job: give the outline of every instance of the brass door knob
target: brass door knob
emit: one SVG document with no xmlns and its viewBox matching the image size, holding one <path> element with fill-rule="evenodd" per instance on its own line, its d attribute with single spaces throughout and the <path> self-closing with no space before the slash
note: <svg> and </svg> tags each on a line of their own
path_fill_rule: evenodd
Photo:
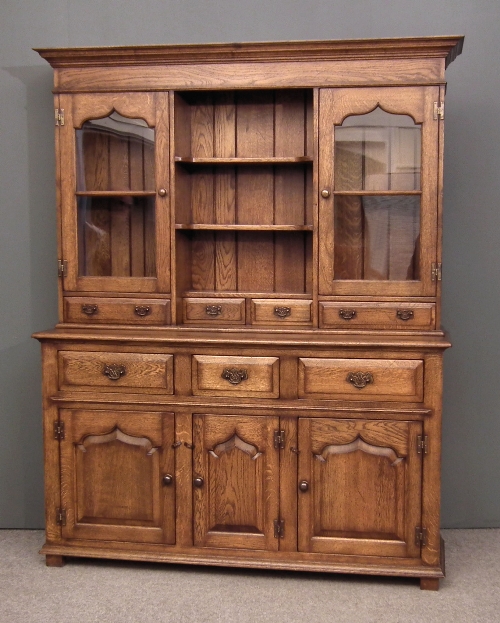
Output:
<svg viewBox="0 0 500 623">
<path fill-rule="evenodd" d="M 173 476 L 170 474 L 166 474 L 165 476 L 164 474 L 162 481 L 164 486 L 168 486 L 172 484 L 174 479 L 173 480 Z"/>
<path fill-rule="evenodd" d="M 327 189 L 323 189 L 321 192 L 321 196 L 324 198 L 326 198 L 330 197 L 330 191 Z"/>
<path fill-rule="evenodd" d="M 194 486 L 198 488 L 200 488 L 203 486 L 204 482 L 203 478 L 199 477 L 196 477 L 193 482 Z"/>
<path fill-rule="evenodd" d="M 160 188 L 158 191 L 159 196 L 164 197 L 167 195 L 167 190 L 164 188 Z"/>
<path fill-rule="evenodd" d="M 303 492 L 304 492 L 308 491 L 309 487 L 309 485 L 308 481 L 304 480 L 299 483 L 299 490 Z"/>
</svg>

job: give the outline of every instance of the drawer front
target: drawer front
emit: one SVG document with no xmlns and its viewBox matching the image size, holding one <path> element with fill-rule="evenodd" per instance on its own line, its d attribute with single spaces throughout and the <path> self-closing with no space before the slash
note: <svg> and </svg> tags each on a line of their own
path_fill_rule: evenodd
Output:
<svg viewBox="0 0 500 623">
<path fill-rule="evenodd" d="M 421 402 L 423 398 L 423 360 L 346 359 L 300 358 L 299 363 L 299 398 L 386 401 Z"/>
<path fill-rule="evenodd" d="M 225 299 L 203 298 L 183 298 L 183 313 L 184 323 L 209 324 L 245 324 L 245 299 Z"/>
<path fill-rule="evenodd" d="M 76 390 L 87 391 L 91 390 L 148 392 L 173 394 L 173 355 L 108 352 L 93 352 L 59 351 L 59 386 L 61 390 Z"/>
<path fill-rule="evenodd" d="M 170 323 L 170 301 L 154 299 L 109 298 L 65 297 L 64 302 L 65 318 L 66 322 L 97 324 L 107 324 L 162 325 Z"/>
<path fill-rule="evenodd" d="M 194 355 L 192 361 L 192 390 L 194 395 L 225 396 L 232 396 L 266 398 L 279 398 L 279 359 L 274 357 L 234 357 Z"/>
<path fill-rule="evenodd" d="M 435 322 L 435 303 L 404 303 L 392 302 L 376 303 L 354 302 L 350 303 L 328 302 L 319 302 L 319 322 L 321 328 L 334 328 L 345 329 L 354 328 L 381 329 L 412 329 L 429 330 L 434 328 Z"/>
<path fill-rule="evenodd" d="M 281 300 L 259 299 L 252 299 L 252 324 L 269 325 L 304 325 L 311 324 L 312 320 L 312 300 Z"/>
</svg>

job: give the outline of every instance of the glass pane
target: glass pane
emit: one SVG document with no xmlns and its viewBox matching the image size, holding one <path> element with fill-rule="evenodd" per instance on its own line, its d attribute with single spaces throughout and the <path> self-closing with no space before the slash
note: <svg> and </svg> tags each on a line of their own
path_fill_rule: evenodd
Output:
<svg viewBox="0 0 500 623">
<path fill-rule="evenodd" d="M 341 126 L 335 128 L 335 191 L 364 190 L 420 190 L 421 148 L 421 124 L 415 124 L 412 118 L 406 115 L 394 115 L 377 108 L 372 113 L 347 117 Z"/>
<path fill-rule="evenodd" d="M 79 270 L 80 276 L 155 277 L 156 273 L 155 260 L 155 197 L 116 196 L 116 197 L 77 197 L 78 216 Z"/>
<path fill-rule="evenodd" d="M 81 129 L 76 129 L 77 161 L 77 191 L 97 191 L 154 190 L 154 129 L 148 127 L 143 119 L 128 119 L 114 112 L 109 117 L 85 122 Z"/>
<path fill-rule="evenodd" d="M 334 278 L 354 280 L 387 280 L 396 281 L 419 280 L 420 197 L 416 195 L 388 196 L 351 195 L 347 196 L 336 195 L 335 202 Z"/>
</svg>

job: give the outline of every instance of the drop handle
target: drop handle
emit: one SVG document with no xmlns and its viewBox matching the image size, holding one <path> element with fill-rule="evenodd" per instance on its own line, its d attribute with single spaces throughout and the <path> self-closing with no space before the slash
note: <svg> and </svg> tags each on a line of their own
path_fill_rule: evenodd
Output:
<svg viewBox="0 0 500 623">
<path fill-rule="evenodd" d="M 116 364 L 105 364 L 103 370 L 103 375 L 107 376 L 111 381 L 117 381 L 126 374 L 126 370 L 125 366 Z"/>
<path fill-rule="evenodd" d="M 309 485 L 308 481 L 304 480 L 299 483 L 299 490 L 302 492 L 307 492 L 309 489 Z"/>
<path fill-rule="evenodd" d="M 203 478 L 199 477 L 196 477 L 193 481 L 194 486 L 198 488 L 200 488 L 204 485 L 204 481 Z"/>
<path fill-rule="evenodd" d="M 162 482 L 164 486 L 170 486 L 173 482 L 174 479 L 172 475 L 170 474 L 165 474 L 162 479 Z"/>
</svg>

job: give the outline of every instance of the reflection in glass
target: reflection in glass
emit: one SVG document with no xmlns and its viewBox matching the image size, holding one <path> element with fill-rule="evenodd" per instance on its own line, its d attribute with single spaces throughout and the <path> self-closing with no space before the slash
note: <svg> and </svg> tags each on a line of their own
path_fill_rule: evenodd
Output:
<svg viewBox="0 0 500 623">
<path fill-rule="evenodd" d="M 420 190 L 421 148 L 421 125 L 415 124 L 412 118 L 406 115 L 389 114 L 378 107 L 371 112 L 363 115 L 353 115 L 346 118 L 341 126 L 335 128 L 335 191 L 364 190 Z"/>
<path fill-rule="evenodd" d="M 381 195 L 337 195 L 335 199 L 334 242 L 335 253 L 334 260 L 334 278 L 350 280 L 390 280 L 402 281 L 419 279 L 420 196 L 416 195 L 385 196 Z"/>
<path fill-rule="evenodd" d="M 79 276 L 154 277 L 156 274 L 155 259 L 155 197 L 116 196 L 112 197 L 81 197 L 77 197 L 78 214 Z"/>
<path fill-rule="evenodd" d="M 154 190 L 154 129 L 148 127 L 143 119 L 130 119 L 113 112 L 110 116 L 85 122 L 81 129 L 76 129 L 77 161 L 77 191 L 97 191 Z"/>
</svg>

